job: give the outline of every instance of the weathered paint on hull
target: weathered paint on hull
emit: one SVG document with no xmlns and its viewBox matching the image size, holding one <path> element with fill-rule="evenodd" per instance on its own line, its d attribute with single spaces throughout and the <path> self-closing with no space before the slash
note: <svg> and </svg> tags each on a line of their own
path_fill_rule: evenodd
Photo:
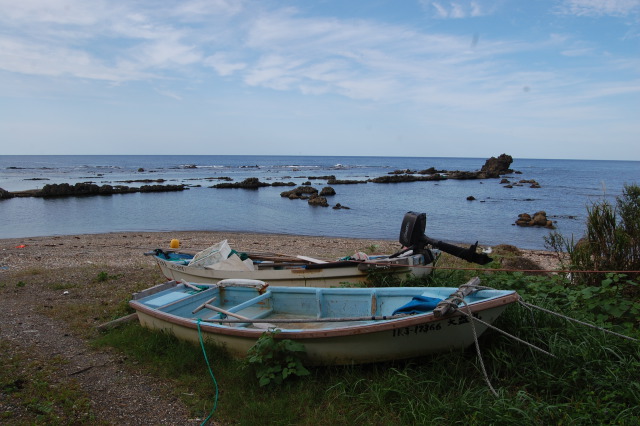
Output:
<svg viewBox="0 0 640 426">
<path fill-rule="evenodd" d="M 276 338 L 291 339 L 305 346 L 308 363 L 314 365 L 337 365 L 360 364 L 416 357 L 436 353 L 463 349 L 474 343 L 474 336 L 471 324 L 464 316 L 456 315 L 437 320 L 431 315 L 427 315 L 422 322 L 412 318 L 393 321 L 399 326 L 378 331 L 370 331 L 377 326 L 372 322 L 366 327 L 336 336 L 334 330 L 310 332 L 281 331 Z M 200 322 L 203 339 L 226 348 L 232 356 L 243 358 L 264 331 L 258 330 L 235 330 L 235 334 L 228 334 L 218 326 Z M 169 321 L 138 311 L 139 322 L 145 327 L 170 333 L 181 339 L 194 342 L 200 341 L 196 322 L 185 320 Z M 474 312 L 485 322 L 491 324 L 515 298 L 510 298 L 489 308 Z M 485 331 L 486 325 L 475 322 L 475 329 L 478 336 Z"/>
<path fill-rule="evenodd" d="M 224 279 L 248 279 L 264 281 L 275 286 L 318 287 L 335 287 L 343 283 L 361 283 L 366 281 L 369 272 L 359 270 L 356 266 L 350 267 L 315 269 L 294 269 L 272 270 L 242 271 L 226 271 L 194 268 L 155 258 L 163 274 L 167 279 L 172 280 L 214 284 Z M 386 269 L 382 268 L 376 269 L 374 273 L 388 274 L 400 280 L 405 280 L 411 273 L 415 276 L 430 273 L 431 269 L 427 267 L 395 267 Z"/>
</svg>

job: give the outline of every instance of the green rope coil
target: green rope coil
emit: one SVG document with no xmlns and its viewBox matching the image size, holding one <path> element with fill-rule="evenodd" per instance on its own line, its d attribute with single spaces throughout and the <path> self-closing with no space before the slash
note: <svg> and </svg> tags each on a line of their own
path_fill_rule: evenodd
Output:
<svg viewBox="0 0 640 426">
<path fill-rule="evenodd" d="M 206 419 L 201 423 L 201 426 L 205 425 L 211 418 L 216 410 L 218 401 L 219 393 L 218 385 L 212 370 L 205 350 L 204 343 L 200 326 L 201 319 L 198 317 L 197 324 L 198 334 L 199 340 L 206 364 L 215 387 L 215 394 L 214 405 L 210 413 Z"/>
</svg>

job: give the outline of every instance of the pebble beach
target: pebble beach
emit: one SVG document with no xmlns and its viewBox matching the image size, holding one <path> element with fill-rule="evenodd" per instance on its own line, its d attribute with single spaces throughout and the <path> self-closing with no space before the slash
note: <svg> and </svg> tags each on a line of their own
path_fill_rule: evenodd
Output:
<svg viewBox="0 0 640 426">
<path fill-rule="evenodd" d="M 269 252 L 294 256 L 300 254 L 326 260 L 333 260 L 361 251 L 371 253 L 392 253 L 402 248 L 397 241 L 286 235 L 278 234 L 238 233 L 203 231 L 182 231 L 178 232 L 127 232 L 0 239 L 0 272 L 21 271 L 33 268 L 54 269 L 94 264 L 117 267 L 155 264 L 152 258 L 143 256 L 144 252 L 157 248 L 169 249 L 171 240 L 176 239 L 180 242 L 179 250 L 195 253 L 223 240 L 227 240 L 231 248 L 241 251 Z M 541 250 L 521 250 L 522 254 L 536 263 L 543 269 L 553 269 L 556 265 L 554 254 Z"/>
<path fill-rule="evenodd" d="M 171 382 L 148 374 L 138 366 L 129 364 L 123 354 L 113 351 L 97 349 L 90 343 L 99 335 L 97 327 L 127 313 L 126 304 L 132 293 L 157 284 L 164 280 L 153 258 L 142 254 L 156 248 L 169 249 L 171 240 L 179 239 L 181 251 L 197 252 L 225 239 L 231 247 L 240 251 L 268 252 L 291 255 L 302 254 L 320 259 L 332 260 L 361 251 L 372 253 L 391 253 L 401 248 L 396 241 L 266 234 L 190 231 L 182 232 L 128 232 L 0 239 L 0 346 L 3 362 L 20 362 L 22 378 L 41 377 L 44 373 L 52 386 L 74 387 L 89 401 L 92 413 L 86 414 L 94 421 L 110 424 L 200 424 L 203 419 L 193 417 L 181 401 L 173 394 Z M 519 257 L 542 269 L 552 269 L 556 266 L 553 253 L 522 249 Z M 24 406 L 0 399 L 0 409 L 6 417 L 20 423 L 30 423 L 32 419 Z"/>
</svg>

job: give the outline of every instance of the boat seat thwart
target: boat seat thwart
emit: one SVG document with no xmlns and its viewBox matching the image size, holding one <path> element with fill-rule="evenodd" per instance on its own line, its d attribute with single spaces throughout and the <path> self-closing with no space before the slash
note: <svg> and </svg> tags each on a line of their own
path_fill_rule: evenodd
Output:
<svg viewBox="0 0 640 426">
<path fill-rule="evenodd" d="M 240 319 L 245 320 L 250 320 L 250 318 L 246 317 L 215 306 L 210 304 L 217 299 L 217 296 L 209 300 L 204 303 L 191 312 L 194 314 L 205 308 L 230 316 Z"/>
<path fill-rule="evenodd" d="M 227 317 L 231 317 L 247 322 L 234 324 L 238 327 L 243 326 L 253 325 L 259 328 L 270 328 L 276 326 L 269 323 L 258 323 L 254 324 L 254 320 L 262 318 L 272 312 L 272 310 L 254 306 L 268 298 L 270 294 L 264 293 L 258 296 L 232 308 L 235 312 L 211 304 L 218 299 L 218 295 L 206 301 L 193 310 L 192 315 L 196 314 L 204 309 L 209 309 L 222 316 L 219 318 L 203 318 L 195 317 L 194 319 L 211 322 L 218 320 L 223 320 Z M 242 312 L 250 316 L 241 315 L 237 312 Z M 259 288 L 262 284 L 261 282 L 258 286 Z"/>
</svg>

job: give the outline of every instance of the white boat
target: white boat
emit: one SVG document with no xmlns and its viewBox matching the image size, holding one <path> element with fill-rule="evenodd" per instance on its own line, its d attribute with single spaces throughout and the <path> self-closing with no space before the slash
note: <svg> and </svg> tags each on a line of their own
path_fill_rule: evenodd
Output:
<svg viewBox="0 0 640 426">
<path fill-rule="evenodd" d="M 226 279 L 249 279 L 266 281 L 272 285 L 283 286 L 330 287 L 348 283 L 364 283 L 372 272 L 382 275 L 386 278 L 400 281 L 411 275 L 420 276 L 430 273 L 441 251 L 448 253 L 474 263 L 485 264 L 493 260 L 484 253 L 478 253 L 478 242 L 466 249 L 427 237 L 424 233 L 426 225 L 426 215 L 423 213 L 407 212 L 402 222 L 399 240 L 402 249 L 393 255 L 377 256 L 368 256 L 361 252 L 349 258 L 331 262 L 300 255 L 296 256 L 287 256 L 270 253 L 246 253 L 250 259 L 243 259 L 229 247 L 226 240 L 220 242 L 194 255 L 158 249 L 144 254 L 153 255 L 164 276 L 169 280 L 182 280 L 203 283 L 214 283 Z"/>
<path fill-rule="evenodd" d="M 142 326 L 171 333 L 181 339 L 198 342 L 200 338 L 225 347 L 235 357 L 243 357 L 266 330 L 278 330 L 274 337 L 278 339 L 292 339 L 305 347 L 305 363 L 311 365 L 338 365 L 367 363 L 415 357 L 439 352 L 463 349 L 474 342 L 474 335 L 479 336 L 508 306 L 520 298 L 515 291 L 481 289 L 477 278 L 460 287 L 311 288 L 307 287 L 271 287 L 263 282 L 248 280 L 223 280 L 216 284 L 198 284 L 170 281 L 135 294 L 129 304 L 136 312 Z"/>
<path fill-rule="evenodd" d="M 393 258 L 386 256 L 369 256 L 365 259 L 346 259 L 330 262 L 303 256 L 287 256 L 268 253 L 246 253 L 251 260 L 242 262 L 239 258 L 232 262 L 225 257 L 226 262 L 218 262 L 211 264 L 202 264 L 190 254 L 158 250 L 151 252 L 163 275 L 169 280 L 182 280 L 203 283 L 216 283 L 225 279 L 249 279 L 266 281 L 275 286 L 331 287 L 347 283 L 364 283 L 372 272 L 400 282 L 410 276 L 421 276 L 431 273 L 434 257 L 430 250 L 428 259 L 423 253 L 403 255 Z"/>
</svg>

